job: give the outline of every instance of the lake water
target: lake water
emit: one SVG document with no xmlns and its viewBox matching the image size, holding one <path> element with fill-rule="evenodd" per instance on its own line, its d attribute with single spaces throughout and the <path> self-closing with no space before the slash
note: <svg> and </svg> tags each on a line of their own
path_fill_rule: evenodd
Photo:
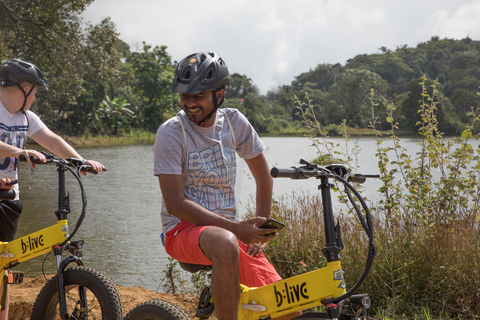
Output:
<svg viewBox="0 0 480 320">
<path fill-rule="evenodd" d="M 103 271 L 117 284 L 125 286 L 141 286 L 154 291 L 162 291 L 161 283 L 168 260 L 159 237 L 161 230 L 160 214 L 161 196 L 157 178 L 153 176 L 153 154 L 151 145 L 84 148 L 78 150 L 85 158 L 98 160 L 106 166 L 108 171 L 83 178 L 88 201 L 86 218 L 74 239 L 85 239 L 84 254 L 85 264 Z M 55 167 L 51 165 L 40 165 L 32 172 L 23 162 L 20 169 L 21 195 L 24 207 L 17 236 L 21 236 L 56 223 L 55 211 L 57 207 L 57 184 Z M 282 138 L 264 137 L 263 140 L 267 148 L 265 155 L 270 166 L 285 168 L 299 164 L 300 157 L 311 162 L 318 154 L 308 138 Z M 240 215 L 244 214 L 247 206 L 254 195 L 255 184 L 244 161 L 238 158 L 236 193 Z M 357 172 L 373 174 L 379 173 L 375 156 L 376 146 L 374 139 L 364 138 L 349 142 L 349 149 L 357 140 L 362 149 L 358 157 Z M 300 180 L 274 179 L 274 198 L 295 193 L 318 193 L 316 179 Z M 71 224 L 71 231 L 79 215 L 80 205 L 79 190 L 74 179 L 69 178 L 67 187 L 70 192 L 72 212 L 69 217 Z M 15 269 L 25 271 L 28 277 L 33 277 L 42 274 L 42 264 L 45 257 L 42 256 L 18 265 Z M 375 192 L 380 184 L 372 179 L 364 183 L 365 191 L 370 199 L 380 196 Z M 402 139 L 402 146 L 408 146 L 409 152 L 416 152 L 420 147 L 417 139 Z M 52 258 L 48 257 L 44 267 L 47 274 L 55 273 L 55 269 Z M 344 144 L 342 139 L 330 139 L 336 143 Z"/>
</svg>

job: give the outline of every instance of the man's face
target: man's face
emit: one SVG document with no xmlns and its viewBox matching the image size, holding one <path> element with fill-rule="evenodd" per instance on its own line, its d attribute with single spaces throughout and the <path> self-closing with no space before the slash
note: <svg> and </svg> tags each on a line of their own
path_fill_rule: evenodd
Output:
<svg viewBox="0 0 480 320">
<path fill-rule="evenodd" d="M 198 123 L 204 120 L 207 116 L 214 108 L 213 100 L 212 95 L 212 91 L 203 91 L 197 94 L 192 94 L 184 93 L 180 94 L 180 101 L 183 109 L 191 122 Z M 223 98 L 224 90 L 218 90 L 217 93 L 217 103 L 222 96 Z"/>
</svg>

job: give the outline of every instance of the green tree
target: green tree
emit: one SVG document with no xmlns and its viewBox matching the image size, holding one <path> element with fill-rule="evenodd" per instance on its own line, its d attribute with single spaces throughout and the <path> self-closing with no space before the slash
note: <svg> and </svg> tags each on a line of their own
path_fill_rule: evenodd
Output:
<svg viewBox="0 0 480 320">
<path fill-rule="evenodd" d="M 128 108 L 130 105 L 126 100 L 118 98 L 111 100 L 107 95 L 96 111 L 95 118 L 103 128 L 105 133 L 113 134 L 117 135 L 123 133 L 128 132 L 132 129 L 130 125 L 132 121 L 135 116 L 134 112 Z"/>
<path fill-rule="evenodd" d="M 330 99 L 329 106 L 331 112 L 334 109 L 341 110 L 342 119 L 347 119 L 347 125 L 362 128 L 367 128 L 371 115 L 370 102 L 369 100 L 371 89 L 375 90 L 377 100 L 384 99 L 387 86 L 386 82 L 377 74 L 368 70 L 354 69 L 352 70 L 347 70 L 341 74 L 335 83 L 330 89 Z"/>
<path fill-rule="evenodd" d="M 143 120 L 147 130 L 154 132 L 165 119 L 167 114 L 171 114 L 173 112 L 176 96 L 171 93 L 171 84 L 173 79 L 174 69 L 171 62 L 171 57 L 167 52 L 167 46 L 156 46 L 155 49 L 143 42 L 143 52 L 133 52 L 127 62 L 133 71 L 134 81 L 133 92 L 135 101 L 134 102 L 139 108 L 144 116 Z"/>
<path fill-rule="evenodd" d="M 51 91 L 41 93 L 37 102 L 38 112 L 46 123 L 54 129 L 63 130 L 69 133 L 79 133 L 86 124 L 85 117 L 78 114 L 88 114 L 88 110 L 81 108 L 77 109 L 78 97 L 87 90 L 89 86 L 95 88 L 104 87 L 106 83 L 115 81 L 115 77 L 119 76 L 117 71 L 121 60 L 115 48 L 118 37 L 114 24 L 107 18 L 95 26 L 87 24 L 84 30 L 80 15 L 94 0 L 72 0 L 32 1 L 0 0 L 0 56 L 2 60 L 13 58 L 19 58 L 35 63 L 43 72 Z M 102 92 L 98 95 L 90 94 L 99 103 L 106 93 Z"/>
<path fill-rule="evenodd" d="M 248 93 L 259 94 L 258 89 L 253 83 L 252 79 L 249 78 L 245 75 L 241 75 L 237 73 L 233 73 L 230 77 L 230 83 L 229 87 L 226 91 L 226 98 L 236 100 L 245 98 Z"/>
</svg>

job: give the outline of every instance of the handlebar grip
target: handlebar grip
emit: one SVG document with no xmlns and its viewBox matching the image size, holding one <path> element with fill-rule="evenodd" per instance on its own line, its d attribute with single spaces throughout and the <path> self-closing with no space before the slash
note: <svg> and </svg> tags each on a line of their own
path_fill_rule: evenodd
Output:
<svg viewBox="0 0 480 320">
<path fill-rule="evenodd" d="M 39 159 L 35 157 L 31 156 L 30 159 L 33 162 L 31 163 L 38 164 L 43 164 L 43 162 Z M 19 157 L 19 161 L 23 161 L 26 162 L 27 160 L 25 156 L 24 155 L 20 155 Z"/>
<path fill-rule="evenodd" d="M 352 175 L 348 177 L 348 182 L 353 182 L 362 184 L 363 183 L 366 181 L 366 177 L 364 176 Z"/>
<path fill-rule="evenodd" d="M 99 173 L 90 166 L 84 166 L 86 165 L 82 166 L 81 171 L 84 172 L 96 174 Z M 102 171 L 107 171 L 107 169 L 102 169 Z"/>
<path fill-rule="evenodd" d="M 275 178 L 279 177 L 279 178 L 283 177 L 288 178 L 295 179 L 299 177 L 299 173 L 297 169 L 298 168 L 293 167 L 288 169 L 281 169 L 274 167 L 273 167 L 270 172 L 272 177 Z"/>
<path fill-rule="evenodd" d="M 11 189 L 0 189 L 0 200 L 14 200 L 16 195 L 15 191 Z"/>
</svg>

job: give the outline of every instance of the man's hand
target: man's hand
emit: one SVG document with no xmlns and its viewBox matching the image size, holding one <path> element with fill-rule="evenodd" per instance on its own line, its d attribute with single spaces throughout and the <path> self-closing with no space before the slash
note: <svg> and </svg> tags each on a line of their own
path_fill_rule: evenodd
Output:
<svg viewBox="0 0 480 320">
<path fill-rule="evenodd" d="M 275 238 L 276 236 L 276 229 L 259 228 L 257 227 L 263 223 L 267 220 L 265 217 L 253 217 L 239 222 L 235 233 L 238 239 L 248 246 L 247 253 L 252 256 L 258 256 L 263 250 L 267 246 L 267 242 Z"/>
<path fill-rule="evenodd" d="M 87 160 L 86 159 L 85 164 L 90 166 L 98 173 L 104 170 L 105 168 L 105 166 L 98 162 L 93 160 Z M 86 172 L 80 172 L 84 175 L 86 175 Z"/>
<path fill-rule="evenodd" d="M 11 183 L 11 179 L 3 178 L 1 178 L 0 181 L 0 189 L 4 189 L 3 190 L 7 189 L 7 190 L 12 188 L 14 186 L 12 185 L 8 185 Z"/>
<path fill-rule="evenodd" d="M 34 150 L 21 150 L 21 152 L 15 157 L 19 158 L 21 154 L 22 155 L 26 158 L 27 163 L 33 168 L 35 168 L 35 164 L 31 161 L 30 157 L 34 157 L 39 159 L 41 162 L 46 163 L 46 158 L 41 152 Z"/>
</svg>

